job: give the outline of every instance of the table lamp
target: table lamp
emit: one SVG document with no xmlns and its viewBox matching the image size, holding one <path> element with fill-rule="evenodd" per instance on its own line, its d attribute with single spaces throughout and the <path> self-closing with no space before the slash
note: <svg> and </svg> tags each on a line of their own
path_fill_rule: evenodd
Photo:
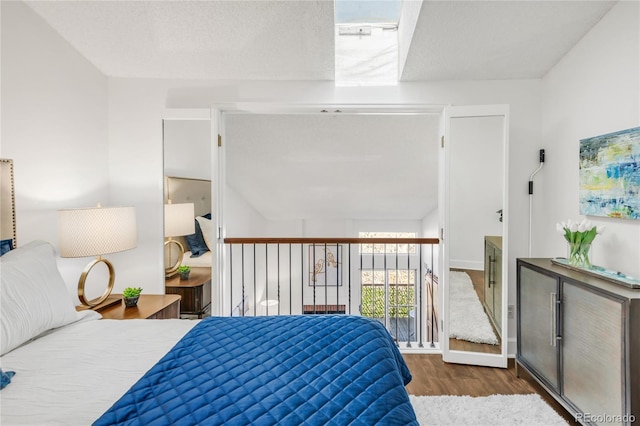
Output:
<svg viewBox="0 0 640 426">
<path fill-rule="evenodd" d="M 92 307 L 105 303 L 109 304 L 121 301 L 119 297 L 110 297 L 115 279 L 113 264 L 100 256 L 123 251 L 137 247 L 136 213 L 134 207 L 102 207 L 99 203 L 96 207 L 58 210 L 58 217 L 60 256 L 66 258 L 97 256 L 95 260 L 88 264 L 81 274 L 78 285 L 78 295 L 82 304 Z M 102 296 L 92 300 L 87 299 L 85 291 L 85 282 L 90 271 L 97 263 L 104 263 L 108 269 L 109 275 L 109 280 L 107 288 Z"/>
<path fill-rule="evenodd" d="M 172 245 L 176 246 L 178 253 L 177 261 L 173 264 L 165 267 L 165 276 L 170 277 L 176 274 L 178 269 L 181 264 L 184 254 L 184 247 L 179 241 L 171 239 L 174 237 L 189 235 L 195 233 L 195 216 L 193 203 L 184 203 L 172 204 L 170 199 L 168 203 L 164 205 L 164 236 L 169 239 L 165 242 L 165 250 Z"/>
</svg>

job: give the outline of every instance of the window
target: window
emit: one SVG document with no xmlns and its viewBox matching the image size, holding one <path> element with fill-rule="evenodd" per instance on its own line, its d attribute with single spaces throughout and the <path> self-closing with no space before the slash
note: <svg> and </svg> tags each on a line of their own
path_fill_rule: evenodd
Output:
<svg viewBox="0 0 640 426">
<path fill-rule="evenodd" d="M 389 316 L 407 318 L 415 306 L 415 294 L 416 270 L 397 269 L 397 270 L 361 270 L 362 298 L 361 312 L 362 316 L 373 318 L 385 318 L 385 277 L 386 275 L 388 286 L 388 292 Z"/>
<path fill-rule="evenodd" d="M 417 248 L 415 244 L 360 244 L 360 254 L 391 254 L 395 253 L 400 254 L 417 254 Z M 416 238 L 417 234 L 414 232 L 359 232 L 359 238 Z"/>
<path fill-rule="evenodd" d="M 335 81 L 338 86 L 387 85 L 397 84 L 398 78 L 398 26 L 401 10 L 402 0 L 335 0 Z"/>
</svg>

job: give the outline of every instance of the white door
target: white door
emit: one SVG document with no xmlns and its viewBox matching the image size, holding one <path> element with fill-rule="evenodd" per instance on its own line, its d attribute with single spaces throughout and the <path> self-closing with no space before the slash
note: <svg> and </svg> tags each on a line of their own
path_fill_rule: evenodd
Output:
<svg viewBox="0 0 640 426">
<path fill-rule="evenodd" d="M 444 207 L 441 211 L 442 262 L 440 279 L 443 296 L 443 315 L 441 345 L 444 362 L 458 363 L 507 368 L 507 306 L 508 272 L 507 231 L 508 215 L 507 190 L 508 106 L 504 105 L 446 107 L 444 115 L 444 138 L 441 150 L 441 200 Z M 486 236 L 502 238 L 502 286 L 485 288 L 485 272 L 484 241 Z M 490 292 L 493 299 L 500 302 L 501 309 L 494 309 L 497 314 L 492 315 L 486 306 L 484 294 Z M 491 282 L 497 271 L 492 271 L 487 283 Z M 499 315 L 501 320 L 495 321 L 495 315 Z"/>
</svg>

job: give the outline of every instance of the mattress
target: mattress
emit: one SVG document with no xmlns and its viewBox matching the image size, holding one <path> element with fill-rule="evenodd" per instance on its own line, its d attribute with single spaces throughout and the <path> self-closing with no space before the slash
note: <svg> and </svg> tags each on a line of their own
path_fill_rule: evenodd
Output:
<svg viewBox="0 0 640 426">
<path fill-rule="evenodd" d="M 344 425 L 418 425 L 404 386 L 411 380 L 411 375 L 386 329 L 377 322 L 365 318 L 341 315 L 307 315 L 302 316 L 249 317 L 229 318 L 210 317 L 203 320 L 194 328 L 94 424 L 99 425 L 125 424 L 130 425 L 250 425 L 323 425 L 327 424 Z"/>
<path fill-rule="evenodd" d="M 171 320 L 92 320 L 68 325 L 13 350 L 0 358 L 1 369 L 16 371 L 11 383 L 1 391 L 0 423 L 4 426 L 17 425 L 89 425 L 98 418 L 181 339 L 199 321 Z"/>
</svg>

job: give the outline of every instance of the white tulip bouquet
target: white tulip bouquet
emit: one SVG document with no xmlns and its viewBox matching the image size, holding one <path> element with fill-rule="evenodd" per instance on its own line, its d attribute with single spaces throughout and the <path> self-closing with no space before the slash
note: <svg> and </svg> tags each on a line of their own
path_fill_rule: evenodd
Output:
<svg viewBox="0 0 640 426">
<path fill-rule="evenodd" d="M 556 228 L 558 232 L 562 233 L 569 244 L 570 253 L 569 258 L 569 263 L 574 266 L 587 268 L 591 267 L 589 256 L 589 252 L 591 244 L 597 235 L 604 231 L 604 227 L 599 228 L 593 225 L 589 220 L 585 219 L 580 222 L 570 221 L 556 224 Z"/>
</svg>

